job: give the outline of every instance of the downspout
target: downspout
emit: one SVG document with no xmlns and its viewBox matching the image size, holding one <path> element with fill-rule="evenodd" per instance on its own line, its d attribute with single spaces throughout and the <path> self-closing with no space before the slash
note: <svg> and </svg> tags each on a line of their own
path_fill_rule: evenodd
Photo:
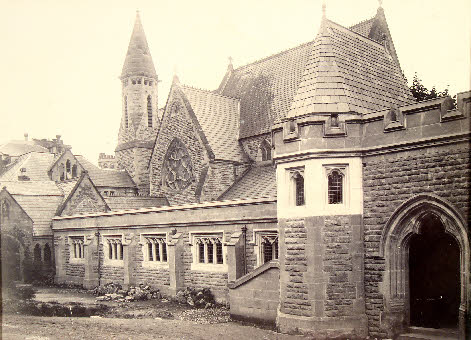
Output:
<svg viewBox="0 0 471 340">
<path fill-rule="evenodd" d="M 98 264 L 97 268 L 98 280 L 98 286 L 102 285 L 101 284 L 101 271 L 100 254 L 100 232 L 97 230 L 95 234 L 95 235 L 97 238 L 97 248 Z"/>
<path fill-rule="evenodd" d="M 243 270 L 243 275 L 247 274 L 247 267 L 246 250 L 246 238 L 247 228 L 245 225 L 241 228 L 243 235 L 243 262 L 244 268 L 243 266 L 244 272 Z"/>
</svg>

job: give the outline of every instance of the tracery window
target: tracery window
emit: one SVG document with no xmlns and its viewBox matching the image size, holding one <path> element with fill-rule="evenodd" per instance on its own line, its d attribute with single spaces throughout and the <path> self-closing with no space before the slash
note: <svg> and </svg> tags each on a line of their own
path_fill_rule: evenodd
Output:
<svg viewBox="0 0 471 340">
<path fill-rule="evenodd" d="M 146 261 L 161 262 L 167 262 L 168 258 L 166 235 L 162 234 L 160 235 L 146 235 L 144 236 L 146 247 L 147 253 L 145 259 Z"/>
<path fill-rule="evenodd" d="M 105 242 L 107 250 L 106 255 L 107 253 L 106 258 L 109 260 L 123 260 L 124 258 L 124 250 L 121 236 L 109 236 L 105 237 L 106 242 Z"/>
<path fill-rule="evenodd" d="M 258 252 L 257 257 L 257 262 L 259 266 L 267 262 L 278 259 L 279 255 L 278 244 L 278 235 L 277 231 L 273 230 L 267 230 L 263 231 L 254 231 L 255 237 L 254 236 L 255 242 L 256 251 Z"/>
<path fill-rule="evenodd" d="M 84 239 L 83 235 L 78 237 L 71 237 L 70 239 L 71 251 L 70 249 L 71 258 L 76 259 L 83 259 L 84 257 Z"/>
<path fill-rule="evenodd" d="M 223 264 L 224 262 L 223 250 L 222 239 L 222 235 L 198 235 L 194 237 L 194 241 L 196 249 L 196 262 L 203 264 Z"/>
<path fill-rule="evenodd" d="M 147 98 L 147 105 L 148 123 L 148 127 L 152 127 L 153 126 L 152 115 L 153 117 L 152 106 L 152 99 L 150 95 Z"/>
<path fill-rule="evenodd" d="M 334 169 L 329 171 L 328 176 L 328 204 L 342 204 L 344 200 L 343 194 L 344 182 L 344 175 L 340 169 Z"/>
<path fill-rule="evenodd" d="M 175 138 L 171 143 L 168 149 L 163 163 L 162 172 L 162 184 L 168 188 L 177 191 L 181 191 L 190 185 L 193 180 L 191 158 L 184 144 L 179 139 Z"/>
</svg>

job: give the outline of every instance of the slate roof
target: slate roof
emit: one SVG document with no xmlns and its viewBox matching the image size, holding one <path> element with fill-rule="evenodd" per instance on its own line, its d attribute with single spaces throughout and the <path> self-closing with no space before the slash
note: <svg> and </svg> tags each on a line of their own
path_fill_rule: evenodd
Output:
<svg viewBox="0 0 471 340">
<path fill-rule="evenodd" d="M 312 51 L 296 95 L 293 100 L 288 117 L 299 116 L 312 113 L 356 113 L 363 114 L 389 108 L 395 105 L 403 105 L 414 102 L 399 65 L 393 59 L 383 45 L 353 32 L 325 18 L 322 27 L 314 42 Z"/>
<path fill-rule="evenodd" d="M 269 132 L 273 123 L 285 117 L 302 76 L 311 48 L 311 43 L 307 43 L 279 53 L 238 68 L 232 71 L 228 79 L 224 79 L 225 85 L 221 85 L 219 93 L 223 95 L 240 99 L 240 122 L 239 139 Z"/>
<path fill-rule="evenodd" d="M 17 140 L 18 141 L 13 140 L 1 145 L 0 146 L 0 154 L 6 154 L 12 157 L 17 157 L 30 152 L 35 152 L 48 153 L 47 149 L 37 144 L 33 141 Z"/>
<path fill-rule="evenodd" d="M 122 210 L 135 209 L 164 206 L 168 205 L 168 201 L 162 197 L 155 197 L 133 196 L 105 196 L 104 199 L 108 205 L 111 210 Z"/>
<path fill-rule="evenodd" d="M 375 17 L 373 17 L 373 18 L 365 20 L 361 22 L 351 26 L 348 29 L 352 31 L 362 35 L 366 37 L 370 36 L 369 35 L 375 19 Z"/>
<path fill-rule="evenodd" d="M 136 184 L 132 180 L 129 174 L 125 170 L 103 169 L 99 168 L 82 156 L 77 155 L 75 156 L 78 161 L 88 173 L 90 177 L 94 184 L 98 187 L 111 187 L 136 188 Z"/>
<path fill-rule="evenodd" d="M 245 175 L 237 181 L 224 193 L 220 196 L 218 200 L 237 200 L 258 198 L 265 197 L 277 197 L 276 176 L 276 171 L 271 164 L 265 165 L 255 166 L 245 173 Z"/>
<path fill-rule="evenodd" d="M 183 85 L 179 85 L 187 98 L 196 117 L 213 152 L 216 159 L 240 162 L 244 162 L 246 159 L 245 155 L 238 142 L 239 106 L 239 100 L 220 95 L 216 93 Z"/>
<path fill-rule="evenodd" d="M 50 181 L 0 181 L 0 187 L 6 187 L 8 191 L 33 221 L 33 233 L 36 235 L 42 235 L 51 233 L 50 227 L 52 219 L 56 212 L 57 208 L 63 199 L 62 193 L 55 184 L 54 182 L 49 180 Z"/>
<path fill-rule="evenodd" d="M 55 157 L 54 154 L 49 153 L 31 152 L 24 155 L 17 159 L 15 163 L 10 166 L 6 172 L 0 176 L 0 181 L 18 181 L 18 176 L 27 176 L 32 181 L 50 181 L 48 174 L 48 170 L 50 166 L 53 162 Z M 21 169 L 26 169 L 26 171 L 22 172 Z"/>
<path fill-rule="evenodd" d="M 140 75 L 155 78 L 157 77 L 144 31 L 140 18 L 139 13 L 136 13 L 136 17 L 133 31 L 131 37 L 121 75 L 121 78 Z"/>
</svg>

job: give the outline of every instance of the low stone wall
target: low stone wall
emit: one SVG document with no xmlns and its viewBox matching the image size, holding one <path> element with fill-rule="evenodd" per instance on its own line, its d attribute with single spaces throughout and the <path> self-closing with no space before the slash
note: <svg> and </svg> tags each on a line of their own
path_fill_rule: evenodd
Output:
<svg viewBox="0 0 471 340">
<path fill-rule="evenodd" d="M 242 320 L 247 320 L 271 324 L 275 324 L 276 320 L 278 304 L 279 304 L 279 266 L 277 261 L 273 261 L 264 264 L 253 271 L 228 284 L 229 289 L 230 309 L 231 317 Z"/>
</svg>

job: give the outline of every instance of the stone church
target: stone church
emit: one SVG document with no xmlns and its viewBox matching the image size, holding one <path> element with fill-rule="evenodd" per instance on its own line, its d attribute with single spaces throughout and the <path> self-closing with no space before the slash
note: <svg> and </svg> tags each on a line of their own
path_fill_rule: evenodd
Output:
<svg viewBox="0 0 471 340">
<path fill-rule="evenodd" d="M 2 260 L 19 264 L 3 272 L 25 280 L 28 264 L 52 273 L 56 283 L 70 282 L 89 288 L 111 282 L 127 286 L 145 282 L 171 296 L 184 287 L 209 287 L 218 301 L 229 303 L 232 317 L 275 324 L 283 332 L 301 332 L 325 339 L 338 336 L 390 338 L 417 328 L 441 328 L 461 339 L 470 338 L 470 248 L 469 221 L 471 92 L 458 93 L 456 106 L 449 96 L 417 103 L 409 92 L 381 6 L 374 17 L 347 28 L 324 17 L 314 40 L 235 69 L 231 63 L 217 90 L 202 90 L 181 83 L 175 75 L 160 116 L 157 86 L 159 80 L 138 14 L 121 73 L 122 93 L 122 112 L 115 157 L 101 154 L 98 167 L 67 149 L 24 143 L 14 156 L 12 144 L 0 147 L 2 161 L 8 158 L 0 177 Z"/>
</svg>

